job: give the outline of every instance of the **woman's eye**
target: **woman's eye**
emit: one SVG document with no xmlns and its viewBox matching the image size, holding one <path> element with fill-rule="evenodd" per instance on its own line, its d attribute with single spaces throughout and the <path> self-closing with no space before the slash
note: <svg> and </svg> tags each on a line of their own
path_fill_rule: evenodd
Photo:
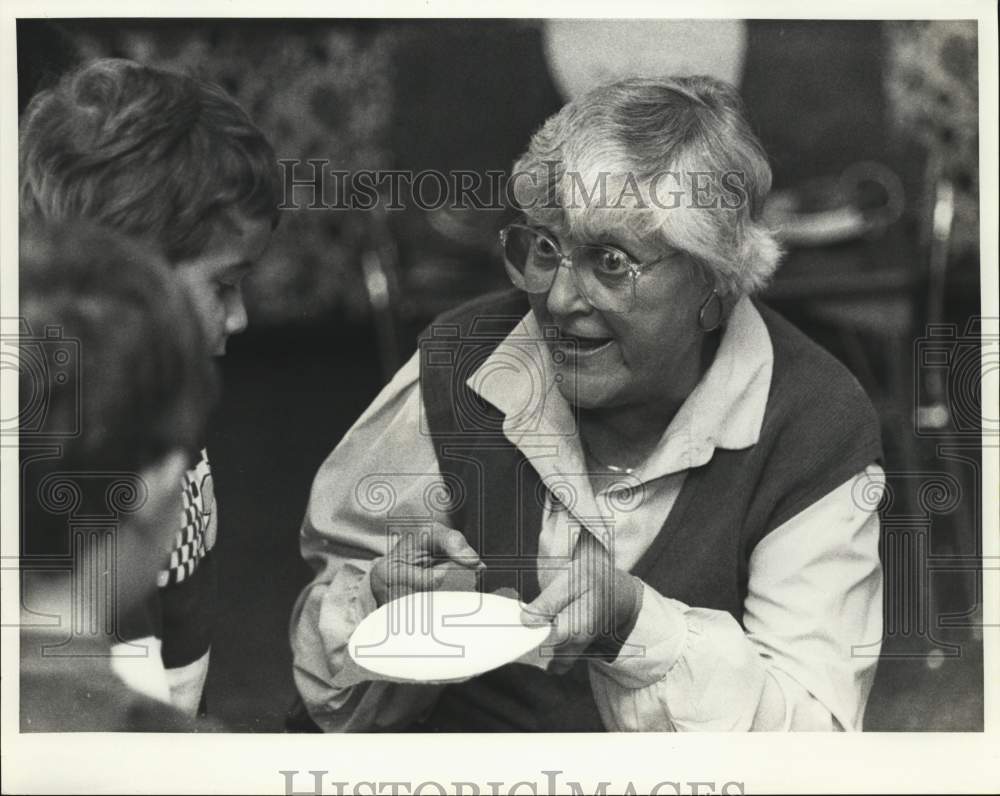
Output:
<svg viewBox="0 0 1000 796">
<path fill-rule="evenodd" d="M 535 238 L 534 253 L 541 258 L 552 258 L 558 256 L 558 250 L 552 242 L 539 236 Z"/>
<path fill-rule="evenodd" d="M 624 253 L 610 250 L 606 250 L 600 253 L 598 260 L 598 269 L 603 273 L 607 275 L 612 276 L 623 274 L 629 270 L 629 259 Z"/>
</svg>

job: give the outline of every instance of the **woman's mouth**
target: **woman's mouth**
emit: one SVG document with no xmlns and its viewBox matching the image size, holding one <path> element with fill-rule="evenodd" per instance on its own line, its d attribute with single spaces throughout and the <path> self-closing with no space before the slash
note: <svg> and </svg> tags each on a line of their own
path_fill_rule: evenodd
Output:
<svg viewBox="0 0 1000 796">
<path fill-rule="evenodd" d="M 562 348 L 568 356 L 579 358 L 588 358 L 597 354 L 609 347 L 614 342 L 612 337 L 580 336 L 562 332 L 561 336 Z"/>
</svg>

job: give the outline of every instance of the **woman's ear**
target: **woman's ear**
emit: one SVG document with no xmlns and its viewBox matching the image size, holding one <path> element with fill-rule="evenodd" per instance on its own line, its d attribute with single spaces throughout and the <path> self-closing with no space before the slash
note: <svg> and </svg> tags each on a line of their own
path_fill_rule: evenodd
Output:
<svg viewBox="0 0 1000 796">
<path fill-rule="evenodd" d="M 719 297 L 721 302 L 722 322 L 726 321 L 734 307 L 745 294 L 736 281 L 721 274 L 710 266 L 704 263 L 699 263 L 698 266 L 701 271 L 707 296 L 709 290 L 714 290 Z"/>
<path fill-rule="evenodd" d="M 735 306 L 745 294 L 741 291 L 732 287 L 724 292 L 717 287 L 722 302 L 723 320 L 728 320 Z"/>
<path fill-rule="evenodd" d="M 705 288 L 705 301 L 709 300 L 713 291 L 719 300 L 720 325 L 725 324 L 735 306 L 745 294 L 734 282 L 721 276 L 711 267 L 698 261 L 695 266 L 701 274 L 695 278 L 704 282 Z"/>
</svg>

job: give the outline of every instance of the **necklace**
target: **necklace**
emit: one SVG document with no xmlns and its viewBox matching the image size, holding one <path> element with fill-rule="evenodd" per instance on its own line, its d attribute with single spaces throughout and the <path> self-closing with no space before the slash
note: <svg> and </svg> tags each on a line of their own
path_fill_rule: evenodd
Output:
<svg viewBox="0 0 1000 796">
<path fill-rule="evenodd" d="M 611 464 L 604 461 L 595 455 L 591 447 L 582 436 L 580 437 L 585 454 L 595 463 L 601 467 L 615 474 L 622 475 L 631 475 L 639 468 Z"/>
</svg>

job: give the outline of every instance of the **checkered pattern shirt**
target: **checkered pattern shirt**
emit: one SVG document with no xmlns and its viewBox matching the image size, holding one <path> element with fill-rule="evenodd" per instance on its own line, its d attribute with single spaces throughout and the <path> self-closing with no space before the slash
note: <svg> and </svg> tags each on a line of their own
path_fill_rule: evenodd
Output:
<svg viewBox="0 0 1000 796">
<path fill-rule="evenodd" d="M 212 474 L 206 451 L 202 449 L 197 464 L 185 473 L 182 493 L 183 499 L 181 522 L 170 557 L 169 567 L 158 574 L 158 585 L 162 588 L 168 585 L 181 583 L 193 575 L 202 559 L 214 547 L 218 521 Z"/>
</svg>

